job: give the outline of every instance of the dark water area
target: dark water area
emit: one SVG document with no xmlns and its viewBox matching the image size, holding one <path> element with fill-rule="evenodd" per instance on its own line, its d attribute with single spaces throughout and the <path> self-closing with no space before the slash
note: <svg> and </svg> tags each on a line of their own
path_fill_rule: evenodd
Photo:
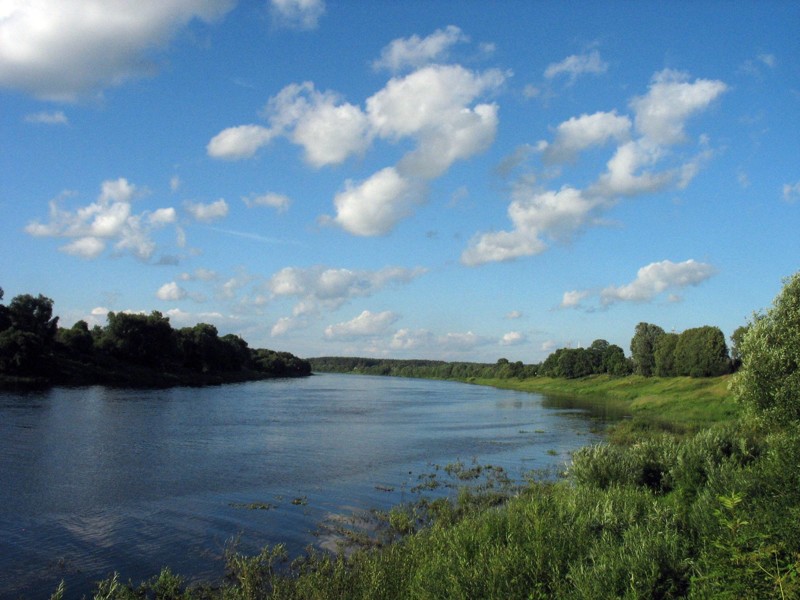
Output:
<svg viewBox="0 0 800 600">
<path fill-rule="evenodd" d="M 310 545 L 324 542 L 314 532 L 324 520 L 413 500 L 410 490 L 431 467 L 460 461 L 503 466 L 512 477 L 523 479 L 531 471 L 564 467 L 572 450 L 599 440 L 603 419 L 583 409 L 532 394 L 440 381 L 324 374 L 302 379 L 275 380 L 197 389 L 126 390 L 97 387 L 0 394 L 0 598 L 48 598 L 63 578 L 69 598 L 88 594 L 95 582 L 118 570 L 122 581 L 148 579 L 166 566 L 192 580 L 219 580 L 224 574 L 223 553 L 227 542 L 238 536 L 240 550 L 254 553 L 267 544 L 284 543 L 294 556 Z M 253 502 L 270 506 L 269 510 L 246 509 Z"/>
</svg>

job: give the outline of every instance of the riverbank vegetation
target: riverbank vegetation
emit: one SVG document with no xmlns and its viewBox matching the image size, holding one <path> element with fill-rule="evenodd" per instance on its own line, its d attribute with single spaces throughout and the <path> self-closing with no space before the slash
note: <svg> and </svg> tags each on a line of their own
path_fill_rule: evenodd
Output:
<svg viewBox="0 0 800 600">
<path fill-rule="evenodd" d="M 637 407 L 669 422 L 694 424 L 677 435 L 665 428 L 611 443 L 588 446 L 575 453 L 562 478 L 536 479 L 500 498 L 496 488 L 463 491 L 455 497 L 420 502 L 395 508 L 384 518 L 392 543 L 372 539 L 367 548 L 333 554 L 312 550 L 304 557 L 287 564 L 283 546 L 265 548 L 258 556 L 244 556 L 233 550 L 228 554 L 225 580 L 214 586 L 190 586 L 169 570 L 138 586 L 124 585 L 116 573 L 98 585 L 96 598 L 265 598 L 282 599 L 535 598 L 724 598 L 800 598 L 800 330 L 800 273 L 789 280 L 769 311 L 756 317 L 741 341 L 741 368 L 735 375 L 706 380 L 687 378 L 593 378 L 584 382 L 536 378 L 529 389 L 558 388 L 563 392 L 591 394 L 599 390 L 637 415 Z M 698 411 L 696 418 L 685 415 L 690 404 Z M 735 408 L 724 392 L 729 382 Z M 65 597 L 63 587 L 54 596 Z"/>
<path fill-rule="evenodd" d="M 289 353 L 263 349 L 251 349 L 245 340 L 232 334 L 221 336 L 213 325 L 203 323 L 175 330 L 167 318 L 155 310 L 150 315 L 119 312 L 108 312 L 106 327 L 89 327 L 85 321 L 79 321 L 69 328 L 58 327 L 59 318 L 53 315 L 53 301 L 41 295 L 37 297 L 26 294 L 14 297 L 7 306 L 0 303 L 0 387 L 21 387 L 55 385 L 92 385 L 97 384 L 141 387 L 214 384 L 277 377 L 305 376 L 311 373 L 310 363 Z M 0 288 L 0 301 L 4 296 Z"/>
</svg>

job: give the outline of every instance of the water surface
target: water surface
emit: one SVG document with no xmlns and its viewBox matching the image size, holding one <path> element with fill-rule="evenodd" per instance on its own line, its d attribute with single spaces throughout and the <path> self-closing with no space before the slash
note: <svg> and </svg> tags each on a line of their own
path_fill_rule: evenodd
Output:
<svg viewBox="0 0 800 600">
<path fill-rule="evenodd" d="M 409 498 L 420 475 L 457 460 L 504 466 L 513 477 L 523 477 L 528 471 L 566 464 L 573 449 L 598 440 L 597 423 L 584 410 L 543 403 L 540 395 L 456 383 L 409 379 L 325 374 L 302 379 L 276 380 L 196 389 L 128 390 L 95 387 L 20 394 L 0 393 L 0 598 L 47 598 L 63 578 L 70 597 L 87 592 L 97 580 L 115 570 L 136 582 L 158 573 L 163 565 L 194 579 L 219 579 L 223 572 L 221 556 L 227 541 L 239 535 L 242 551 L 257 552 L 263 545 L 284 542 L 293 555 L 320 539 L 313 535 L 317 525 L 326 518 L 372 507 L 386 507 Z M 272 505 L 271 510 L 245 510 L 249 502 Z"/>
</svg>

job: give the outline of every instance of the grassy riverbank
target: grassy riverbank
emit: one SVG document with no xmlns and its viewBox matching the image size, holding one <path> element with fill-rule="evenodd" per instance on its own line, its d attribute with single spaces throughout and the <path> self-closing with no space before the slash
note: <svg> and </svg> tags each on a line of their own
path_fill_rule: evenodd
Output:
<svg viewBox="0 0 800 600">
<path fill-rule="evenodd" d="M 474 378 L 465 381 L 471 383 L 574 399 L 579 406 L 582 401 L 591 406 L 603 405 L 613 412 L 627 415 L 631 417 L 614 426 L 610 432 L 610 441 L 615 442 L 631 442 L 648 433 L 690 434 L 717 423 L 732 421 L 740 415 L 741 407 L 735 400 L 729 388 L 731 375 L 710 378 L 671 377 L 667 378 L 634 376 L 622 377 L 613 377 L 606 375 L 596 375 L 578 379 L 536 377 L 523 379 L 507 378 L 486 379 Z"/>
</svg>

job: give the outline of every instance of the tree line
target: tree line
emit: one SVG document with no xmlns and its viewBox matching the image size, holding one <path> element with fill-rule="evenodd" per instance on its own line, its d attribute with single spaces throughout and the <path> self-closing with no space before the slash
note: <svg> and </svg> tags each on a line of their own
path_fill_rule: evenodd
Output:
<svg viewBox="0 0 800 600">
<path fill-rule="evenodd" d="M 308 359 L 315 371 L 444 379 L 497 378 L 524 378 L 540 376 L 570 379 L 602 374 L 618 377 L 632 375 L 670 377 L 675 376 L 712 377 L 730 373 L 736 370 L 741 361 L 738 349 L 748 327 L 739 327 L 731 337 L 734 344 L 730 354 L 723 333 L 718 327 L 706 326 L 688 329 L 681 333 L 667 333 L 660 326 L 642 322 L 637 325 L 630 346 L 631 356 L 626 356 L 623 348 L 599 338 L 586 348 L 560 348 L 551 353 L 542 363 L 526 364 L 501 358 L 495 363 L 457 362 L 350 357 L 320 357 Z"/>
<path fill-rule="evenodd" d="M 168 318 L 156 310 L 148 315 L 109 311 L 106 326 L 90 326 L 82 319 L 69 328 L 58 327 L 59 317 L 53 315 L 53 300 L 42 295 L 35 296 L 28 294 L 16 296 L 7 306 L 2 303 L 3 291 L 0 287 L 0 375 L 44 380 L 55 383 L 199 383 L 274 377 L 302 376 L 311 374 L 310 363 L 287 352 L 250 348 L 245 340 L 233 334 L 220 336 L 215 326 L 204 323 L 178 329 L 172 327 Z"/>
</svg>

